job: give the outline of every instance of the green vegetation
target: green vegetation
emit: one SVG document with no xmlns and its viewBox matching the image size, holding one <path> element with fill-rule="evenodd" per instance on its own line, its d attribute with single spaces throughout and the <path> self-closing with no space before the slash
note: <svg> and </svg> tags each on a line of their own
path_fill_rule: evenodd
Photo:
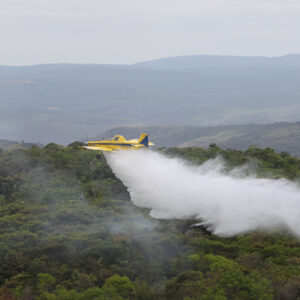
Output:
<svg viewBox="0 0 300 300">
<path fill-rule="evenodd" d="M 147 300 L 158 299 L 178 300 L 273 299 L 300 299 L 300 240 L 283 231 L 265 232 L 255 232 L 230 238 L 220 238 L 208 232 L 203 227 L 191 227 L 195 220 L 153 220 L 148 215 L 148 211 L 134 206 L 124 185 L 115 177 L 104 158 L 96 161 L 94 153 L 78 149 L 77 142 L 65 147 L 51 143 L 42 148 L 36 146 L 26 149 L 0 150 L 0 299 L 74 300 L 127 299 Z M 213 144 L 207 150 L 199 148 L 180 148 L 160 149 L 168 155 L 178 156 L 197 164 L 221 155 L 227 163 L 228 169 L 248 163 L 255 166 L 259 177 L 300 179 L 300 160 L 284 152 L 277 154 L 271 149 L 250 148 L 246 151 L 224 150 Z"/>
</svg>

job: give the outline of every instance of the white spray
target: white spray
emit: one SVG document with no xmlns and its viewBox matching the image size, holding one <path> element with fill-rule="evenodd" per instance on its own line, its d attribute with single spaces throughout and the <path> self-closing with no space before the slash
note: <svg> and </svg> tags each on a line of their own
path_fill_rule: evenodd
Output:
<svg viewBox="0 0 300 300">
<path fill-rule="evenodd" d="M 300 189 L 297 185 L 286 180 L 259 179 L 250 177 L 237 178 L 233 173 L 229 174 L 222 172 L 223 164 L 218 160 L 210 160 L 198 167 L 192 166 L 179 159 L 166 157 L 156 152 L 142 151 L 126 151 L 110 153 L 107 157 L 109 163 L 113 171 L 123 182 L 128 187 L 134 205 L 151 209 L 150 215 L 155 218 L 167 219 L 176 218 L 195 218 L 201 220 L 201 223 L 216 234 L 222 236 L 230 236 L 258 229 L 270 230 L 284 226 L 296 235 L 300 237 Z"/>
</svg>

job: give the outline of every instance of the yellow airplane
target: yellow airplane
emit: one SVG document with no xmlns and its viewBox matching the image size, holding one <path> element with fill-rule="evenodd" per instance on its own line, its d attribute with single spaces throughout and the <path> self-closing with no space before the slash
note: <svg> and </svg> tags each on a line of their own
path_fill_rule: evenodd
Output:
<svg viewBox="0 0 300 300">
<path fill-rule="evenodd" d="M 100 151 L 106 151 L 125 150 L 138 149 L 151 146 L 155 144 L 153 143 L 148 141 L 148 134 L 144 133 L 142 133 L 139 139 L 126 140 L 122 135 L 115 135 L 112 140 L 107 140 L 89 141 L 83 146 L 81 147 L 83 148 L 91 150 Z M 102 157 L 98 154 L 95 158 L 99 159 Z"/>
</svg>

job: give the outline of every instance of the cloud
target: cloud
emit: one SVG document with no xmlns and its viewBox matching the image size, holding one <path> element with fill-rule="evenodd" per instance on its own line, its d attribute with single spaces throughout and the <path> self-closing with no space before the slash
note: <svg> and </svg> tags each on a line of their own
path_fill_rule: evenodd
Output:
<svg viewBox="0 0 300 300">
<path fill-rule="evenodd" d="M 0 64 L 22 64 L 59 62 L 100 63 L 131 63 L 142 60 L 166 56 L 197 54 L 279 55 L 291 52 L 300 52 L 300 40 L 295 38 L 299 34 L 300 22 L 299 16 L 300 10 L 300 2 L 295 0 L 209 0 L 84 0 L 1 0 L 0 7 L 0 33 L 2 40 L 2 49 Z M 23 49 L 22 53 L 17 49 Z"/>
<path fill-rule="evenodd" d="M 224 13 L 257 12 L 264 13 L 277 12 L 283 13 L 288 11 L 293 12 L 300 10 L 300 5 L 299 1 L 289 0 L 264 0 L 260 1 L 246 0 L 213 0 L 209 1 L 203 0 L 139 0 L 109 0 L 104 1 L 92 0 L 8 0 L 2 0 L 1 5 L 1 11 L 19 13 L 44 14 L 55 14 L 59 15 L 66 14 L 70 15 L 80 13 L 88 13 L 92 15 L 107 15 L 128 13 L 132 14 L 155 15 L 170 15 L 203 14 L 207 13 L 216 14 Z"/>
</svg>

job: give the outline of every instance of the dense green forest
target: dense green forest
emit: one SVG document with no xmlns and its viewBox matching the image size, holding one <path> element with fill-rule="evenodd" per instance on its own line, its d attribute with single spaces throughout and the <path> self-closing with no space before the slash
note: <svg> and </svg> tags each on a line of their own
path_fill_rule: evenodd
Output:
<svg viewBox="0 0 300 300">
<path fill-rule="evenodd" d="M 148 216 L 148 210 L 134 207 L 125 186 L 114 176 L 104 157 L 100 160 L 95 159 L 95 153 L 79 149 L 77 142 L 65 147 L 51 143 L 44 147 L 18 148 L 0 151 L 0 299 L 81 300 L 112 300 L 133 299 L 143 300 L 160 299 L 176 300 L 275 299 L 300 299 L 300 240 L 281 229 L 271 232 L 253 232 L 230 238 L 219 238 L 202 227 L 194 227 L 195 220 L 154 220 Z M 208 149 L 196 148 L 172 148 L 159 150 L 170 156 L 178 156 L 197 164 L 220 155 L 226 161 L 229 169 L 255 160 L 258 177 L 287 178 L 296 181 L 300 179 L 300 159 L 290 156 L 286 151 L 278 154 L 269 148 L 263 149 L 252 147 L 245 151 L 223 150 L 213 143 Z"/>
</svg>

